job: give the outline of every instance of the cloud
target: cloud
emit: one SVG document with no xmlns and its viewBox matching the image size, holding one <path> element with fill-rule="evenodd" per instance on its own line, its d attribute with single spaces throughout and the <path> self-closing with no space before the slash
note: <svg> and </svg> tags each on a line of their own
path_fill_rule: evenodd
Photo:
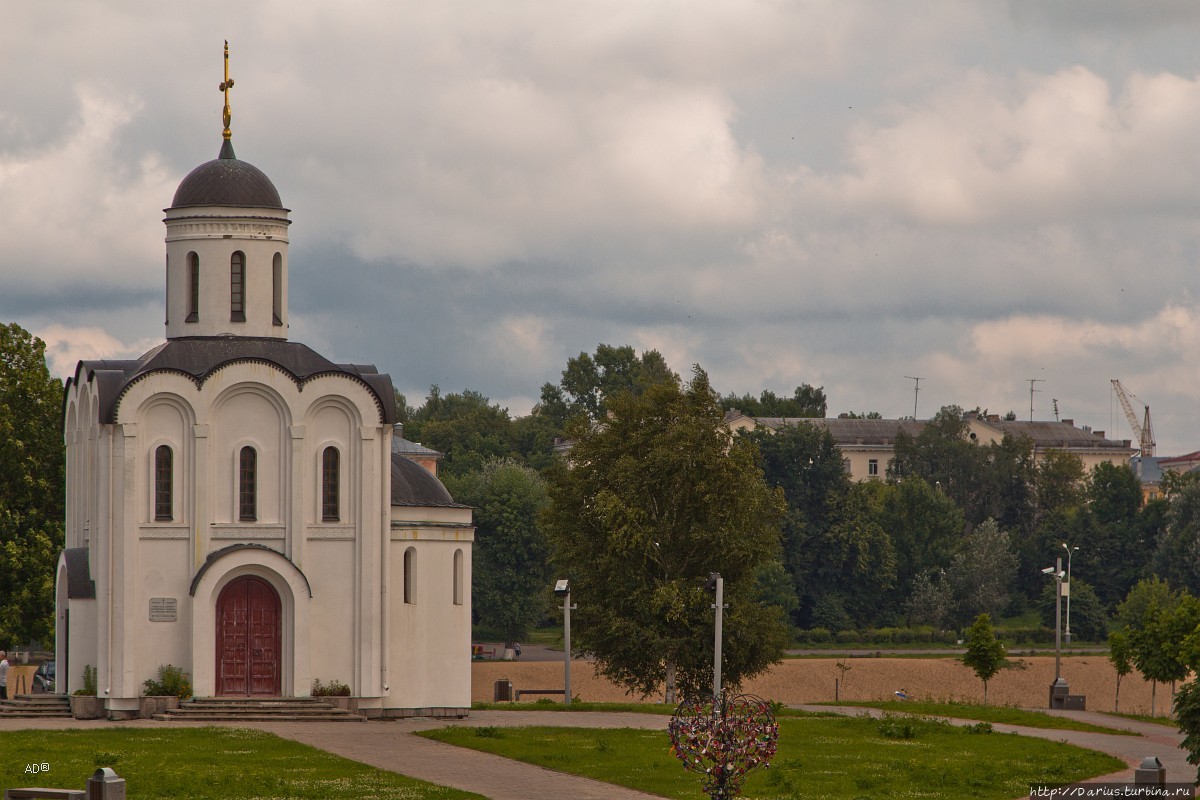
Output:
<svg viewBox="0 0 1200 800">
<path fill-rule="evenodd" d="M 161 263 L 161 221 L 145 212 L 173 192 L 172 181 L 155 152 L 147 152 L 135 164 L 128 164 L 116 154 L 118 138 L 138 112 L 138 104 L 132 97 L 109 95 L 87 84 L 77 85 L 78 116 L 63 134 L 35 149 L 0 154 L 0 215 L 6 222 L 0 229 L 0 277 L 12 291 L 23 286 L 45 287 L 64 281 L 128 286 L 145 280 L 145 263 Z M 53 266 L 53 270 L 29 269 L 29 265 Z"/>
<path fill-rule="evenodd" d="M 73 376 L 78 362 L 82 360 L 121 359 L 136 359 L 162 341 L 150 339 L 129 343 L 121 342 L 104 329 L 96 327 L 73 327 L 57 324 L 53 324 L 31 331 L 45 342 L 47 364 L 51 374 L 64 379 Z"/>
<path fill-rule="evenodd" d="M 1170 74 L 1132 74 L 1115 96 L 1106 81 L 1085 67 L 1076 66 L 1050 74 L 1024 73 L 1013 77 L 974 72 L 933 92 L 918 103 L 893 106 L 888 124 L 859 123 L 851 135 L 848 173 L 814 177 L 800 190 L 813 193 L 815 202 L 832 202 L 854 214 L 870 209 L 930 224 L 971 225 L 1072 219 L 1083 213 L 1116 214 L 1145 213 L 1166 206 L 1200 210 L 1192 176 L 1200 165 L 1200 154 L 1184 144 L 1200 136 L 1200 78 L 1189 79 Z"/>
</svg>

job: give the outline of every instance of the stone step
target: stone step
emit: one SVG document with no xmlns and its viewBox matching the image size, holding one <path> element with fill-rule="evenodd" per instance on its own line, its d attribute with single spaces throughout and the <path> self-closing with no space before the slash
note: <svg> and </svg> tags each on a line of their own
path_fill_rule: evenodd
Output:
<svg viewBox="0 0 1200 800">
<path fill-rule="evenodd" d="M 40 695 L 22 694 L 10 699 L 0 702 L 0 717 L 11 718 L 71 717 L 69 697 L 62 695 Z"/>
<path fill-rule="evenodd" d="M 321 698 L 305 697 L 296 698 L 286 697 L 256 698 L 205 697 L 192 699 L 181 704 L 178 709 L 170 709 L 154 718 L 159 719 L 209 721 L 270 720 L 303 721 L 308 720 L 333 721 L 364 721 L 363 716 L 337 707 Z"/>
<path fill-rule="evenodd" d="M 348 712 L 342 712 L 337 714 L 305 715 L 297 715 L 286 713 L 248 714 L 224 714 L 204 715 L 168 713 L 153 716 L 152 719 L 160 721 L 209 723 L 218 722 L 267 721 L 311 722 L 316 721 L 357 722 L 366 722 L 364 717 Z"/>
</svg>

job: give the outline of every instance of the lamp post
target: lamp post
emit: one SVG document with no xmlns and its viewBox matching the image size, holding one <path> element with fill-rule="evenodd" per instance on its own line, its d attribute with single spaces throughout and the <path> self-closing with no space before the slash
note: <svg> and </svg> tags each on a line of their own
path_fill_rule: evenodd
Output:
<svg viewBox="0 0 1200 800">
<path fill-rule="evenodd" d="M 1043 569 L 1042 573 L 1054 578 L 1056 585 L 1055 659 L 1055 680 L 1051 687 L 1050 694 L 1050 708 L 1062 708 L 1068 691 L 1066 682 L 1061 678 L 1061 643 L 1062 621 L 1062 607 L 1061 598 L 1064 573 L 1061 569 L 1061 556 L 1056 561 L 1056 566 Z M 1058 698 L 1059 703 L 1055 704 Z"/>
<path fill-rule="evenodd" d="M 568 579 L 556 580 L 554 591 L 555 597 L 563 597 L 564 629 L 564 704 L 569 707 L 571 700 L 571 682 L 570 678 L 571 656 L 571 632 L 570 611 L 575 608 L 570 601 L 570 588 Z"/>
<path fill-rule="evenodd" d="M 715 609 L 714 644 L 713 691 L 714 702 L 719 703 L 721 699 L 722 683 L 722 672 L 721 667 L 722 655 L 723 604 L 723 579 L 719 573 L 712 572 L 705 585 L 708 590 L 715 592 L 715 601 L 712 607 Z"/>
<path fill-rule="evenodd" d="M 1069 646 L 1071 642 L 1070 613 L 1071 579 L 1071 565 L 1073 552 L 1079 550 L 1078 546 L 1072 548 L 1063 542 L 1062 547 L 1067 551 L 1068 557 L 1068 566 L 1066 584 L 1066 614 L 1065 637 L 1066 642 Z"/>
</svg>

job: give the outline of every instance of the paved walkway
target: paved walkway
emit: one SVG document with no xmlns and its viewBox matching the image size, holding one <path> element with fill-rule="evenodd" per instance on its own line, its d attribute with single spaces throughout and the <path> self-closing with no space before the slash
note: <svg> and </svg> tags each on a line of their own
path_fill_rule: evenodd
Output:
<svg viewBox="0 0 1200 800">
<path fill-rule="evenodd" d="M 493 800 L 525 800 L 529 798 L 578 798 L 582 800 L 645 800 L 655 796 L 474 751 L 466 750 L 412 735 L 415 731 L 451 725 L 510 727 L 528 725 L 571 727 L 665 729 L 669 718 L 651 714 L 530 711 L 473 711 L 468 719 L 445 721 L 425 718 L 360 724 L 308 722 L 267 722 L 239 724 L 280 735 L 376 767 L 479 794 Z M 1174 729 L 1090 712 L 1046 712 L 1140 734 L 1135 737 L 993 724 L 994 730 L 1071 743 L 1108 753 L 1127 762 L 1128 769 L 1095 781 L 1132 782 L 1133 770 L 1146 756 L 1157 756 L 1167 769 L 1168 781 L 1189 783 L 1197 773 L 1179 746 L 1183 736 Z M 103 721 L 47 720 L 0 720 L 0 730 L 91 728 L 108 728 L 114 724 Z M 806 710 L 844 713 L 882 715 L 878 710 L 854 707 L 805 706 Z M 167 723 L 135 719 L 121 725 L 138 728 L 194 726 L 198 723 Z M 969 721 L 950 720 L 955 724 L 973 724 Z"/>
</svg>

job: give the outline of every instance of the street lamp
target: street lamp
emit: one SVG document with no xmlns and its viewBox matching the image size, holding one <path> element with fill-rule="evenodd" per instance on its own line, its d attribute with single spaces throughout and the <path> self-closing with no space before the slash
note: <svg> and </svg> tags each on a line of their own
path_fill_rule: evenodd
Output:
<svg viewBox="0 0 1200 800">
<path fill-rule="evenodd" d="M 722 644 L 723 610 L 725 606 L 723 602 L 723 579 L 720 573 L 712 572 L 705 584 L 706 589 L 715 593 L 715 601 L 712 607 L 715 609 L 714 644 L 713 691 L 714 703 L 721 703 L 722 679 L 721 663 L 722 659 Z"/>
<path fill-rule="evenodd" d="M 1067 644 L 1069 645 L 1071 641 L 1070 614 L 1071 578 L 1071 564 L 1073 552 L 1079 550 L 1078 546 L 1072 548 L 1063 542 L 1062 547 L 1067 551 L 1068 557 L 1068 565 L 1066 585 L 1066 615 L 1065 638 Z"/>
<path fill-rule="evenodd" d="M 563 598 L 564 628 L 564 704 L 569 707 L 571 700 L 571 684 L 570 677 L 571 655 L 571 630 L 570 613 L 576 606 L 571 605 L 569 579 L 561 579 L 556 581 L 554 592 L 555 596 Z"/>
<path fill-rule="evenodd" d="M 1061 677 L 1061 643 L 1062 621 L 1062 605 L 1061 600 L 1063 579 L 1065 574 L 1061 568 L 1061 556 L 1056 561 L 1056 567 L 1048 567 L 1041 570 L 1042 574 L 1053 577 L 1056 585 L 1055 660 L 1055 680 L 1050 689 L 1050 708 L 1063 707 L 1068 690 L 1067 683 Z M 1061 698 L 1060 702 L 1056 705 L 1055 698 Z"/>
</svg>

